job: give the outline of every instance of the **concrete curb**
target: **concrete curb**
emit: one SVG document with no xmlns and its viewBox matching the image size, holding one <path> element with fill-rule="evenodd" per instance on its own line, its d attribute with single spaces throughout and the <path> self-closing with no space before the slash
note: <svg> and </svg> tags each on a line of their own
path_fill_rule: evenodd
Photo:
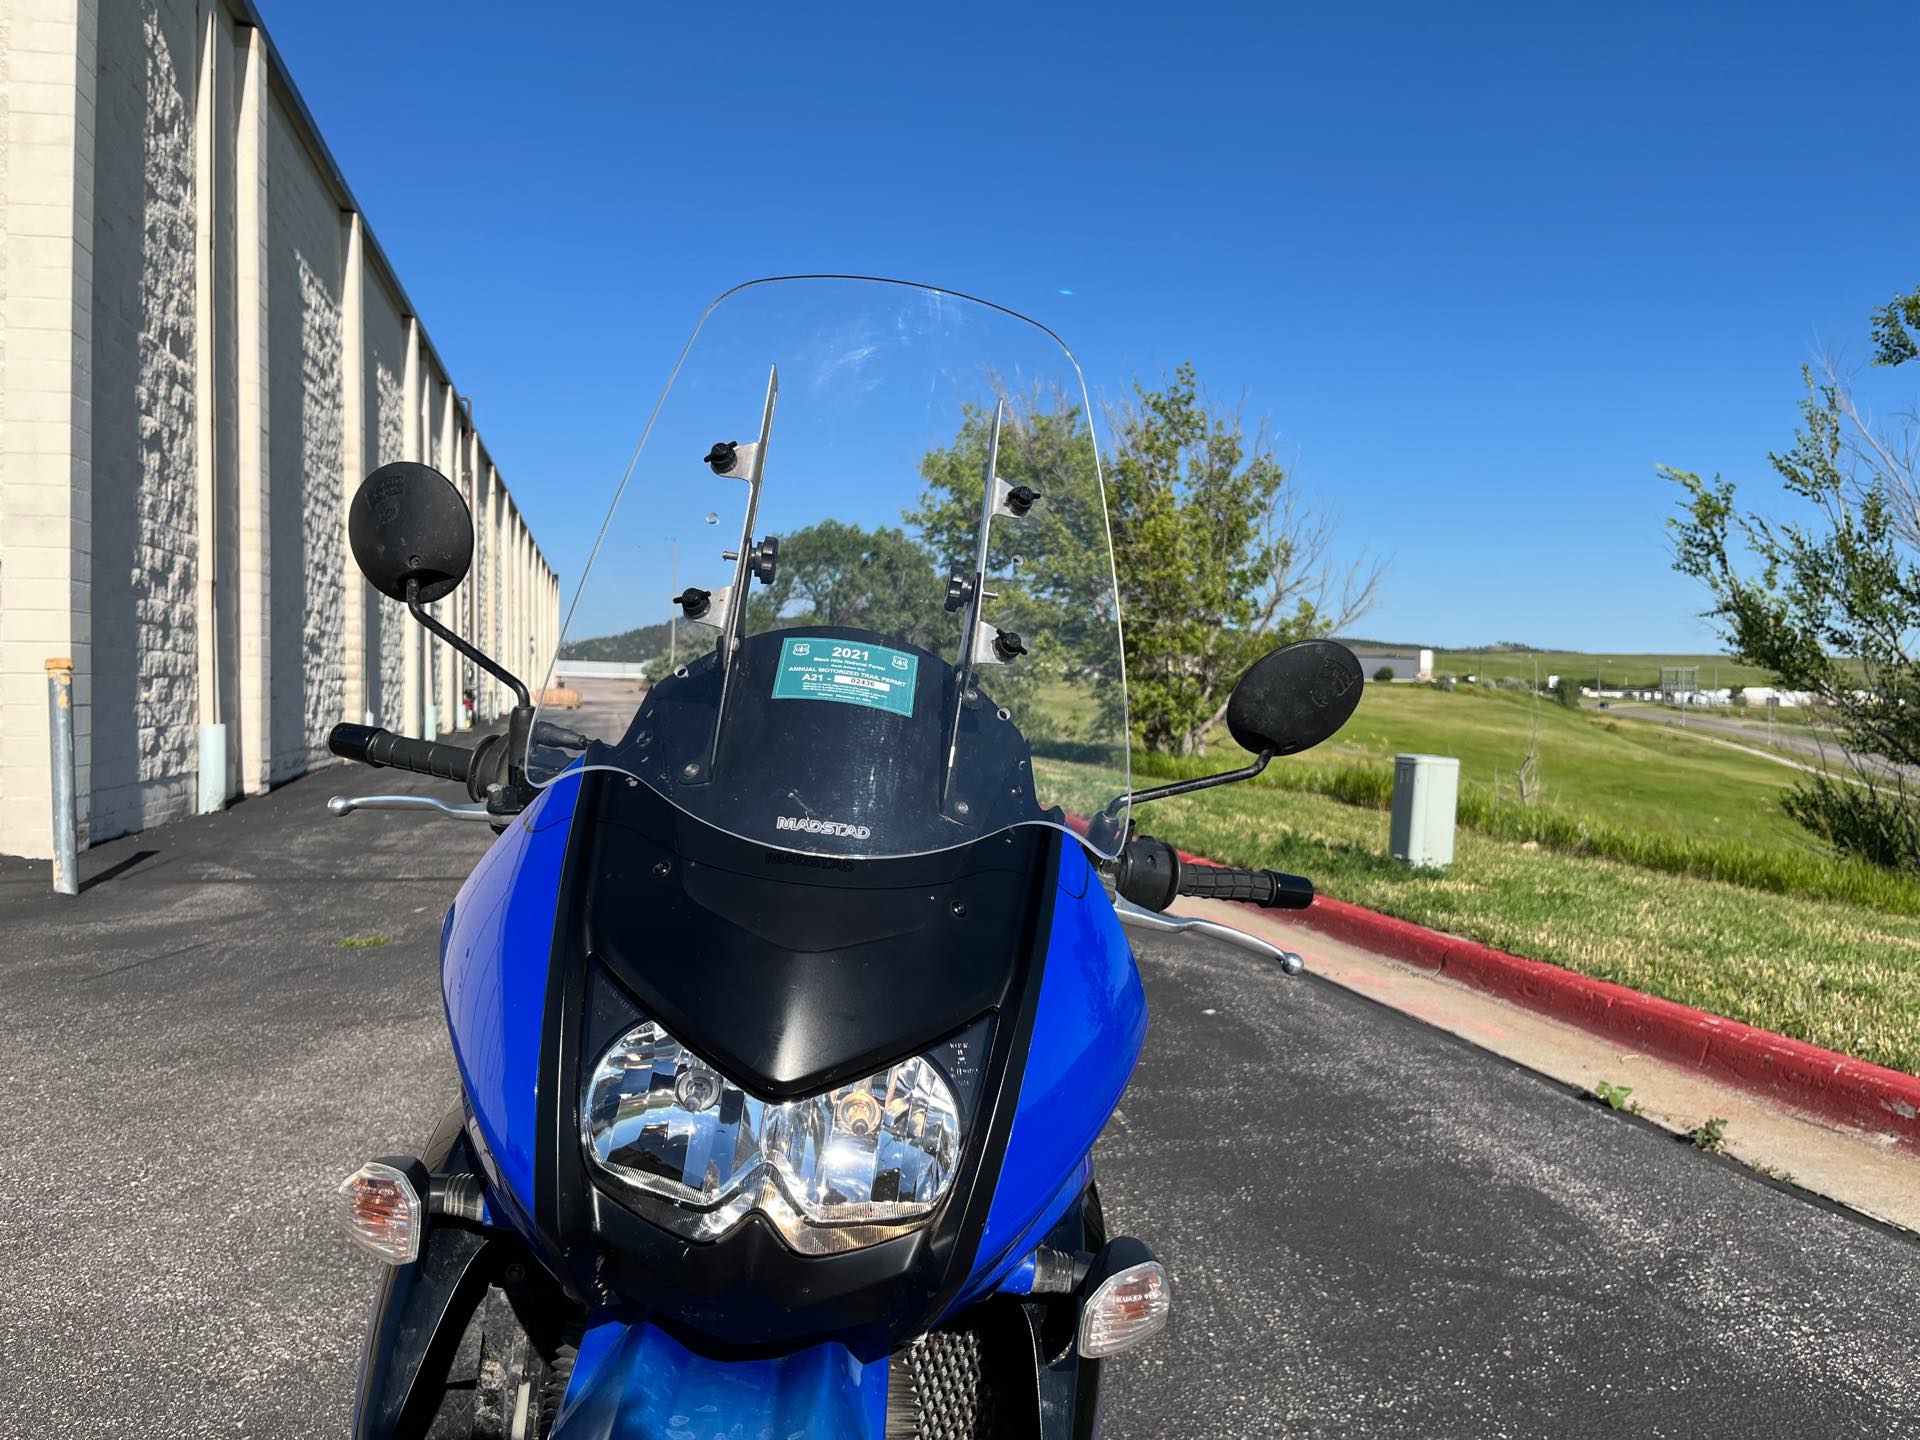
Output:
<svg viewBox="0 0 1920 1440">
<path fill-rule="evenodd" d="M 1284 912 L 1290 918 L 1339 940 L 1442 975 L 1644 1053 L 1687 1068 L 1813 1118 L 1885 1138 L 1903 1150 L 1920 1156 L 1920 1078 L 1617 984 L 1587 977 L 1553 964 L 1521 957 L 1317 893 L 1308 910 Z M 1181 862 L 1212 866 L 1220 862 L 1179 849 Z"/>
<path fill-rule="evenodd" d="M 1291 912 L 1291 917 L 1332 937 L 1445 976 L 1720 1081 L 1827 1122 L 1888 1137 L 1903 1149 L 1920 1154 L 1920 1079 L 1621 985 L 1584 976 L 1552 964 L 1520 957 L 1319 894 L 1307 910 Z M 1212 864 L 1203 857 L 1182 855 L 1200 864 Z"/>
</svg>

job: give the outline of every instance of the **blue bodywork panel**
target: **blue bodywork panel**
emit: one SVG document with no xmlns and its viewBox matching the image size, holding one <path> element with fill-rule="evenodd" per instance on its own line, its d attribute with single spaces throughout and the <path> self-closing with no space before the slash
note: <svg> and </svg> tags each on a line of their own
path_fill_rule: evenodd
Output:
<svg viewBox="0 0 1920 1440">
<path fill-rule="evenodd" d="M 972 1269 L 947 1314 L 962 1310 L 1010 1279 L 1091 1180 L 1091 1148 L 1126 1087 L 1144 1042 L 1147 1009 L 1133 958 L 1113 910 L 1079 845 L 1062 845 L 1035 1023 L 1001 1171 Z M 562 867 L 580 781 L 576 775 L 558 781 L 506 830 L 465 884 L 448 916 L 443 936 L 443 991 L 452 1039 L 489 1185 L 490 1210 L 533 1242 L 536 1078 Z M 560 1440 L 661 1436 L 671 1440 L 798 1440 L 878 1440 L 884 1430 L 886 1362 L 864 1365 L 842 1346 L 826 1342 L 778 1359 L 721 1361 L 700 1356 L 652 1325 L 605 1321 L 586 1332 L 556 1433 Z"/>
<path fill-rule="evenodd" d="M 535 1234 L 533 1219 L 536 1078 L 562 867 L 579 780 L 569 776 L 548 787 L 502 834 L 456 896 L 444 933 L 442 968 L 443 995 L 455 1057 L 472 1110 L 481 1161 L 487 1172 L 491 1204 L 531 1240 Z"/>
<path fill-rule="evenodd" d="M 1031 1043 L 1004 1160 L 971 1273 L 948 1313 L 953 1314 L 991 1291 L 1016 1268 L 1069 1209 L 1090 1180 L 1092 1146 L 1126 1088 L 1143 1046 L 1147 1019 L 1145 999 L 1135 962 L 1115 913 L 1079 845 L 1062 846 L 1053 917 Z"/>
<path fill-rule="evenodd" d="M 842 1346 L 827 1342 L 775 1359 L 720 1361 L 699 1356 L 656 1327 L 608 1322 L 586 1331 L 555 1429 L 555 1440 L 834 1440 L 882 1440 L 888 1367 L 886 1360 L 864 1365 Z"/>
</svg>

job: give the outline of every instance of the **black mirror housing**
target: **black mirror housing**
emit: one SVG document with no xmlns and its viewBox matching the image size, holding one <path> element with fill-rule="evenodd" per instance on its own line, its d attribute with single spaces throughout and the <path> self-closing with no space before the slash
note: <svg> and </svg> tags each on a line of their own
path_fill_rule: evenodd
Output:
<svg viewBox="0 0 1920 1440">
<path fill-rule="evenodd" d="M 1364 690 L 1364 674 L 1359 661 L 1348 648 L 1332 640 L 1310 639 L 1280 648 L 1254 663 L 1237 682 L 1230 697 L 1225 721 L 1234 740 L 1249 752 L 1280 757 L 1315 747 L 1336 733 L 1353 714 Z"/>
<path fill-rule="evenodd" d="M 1364 673 L 1355 655 L 1338 642 L 1315 638 L 1275 650 L 1249 667 L 1230 694 L 1226 720 L 1235 741 L 1258 758 L 1245 768 L 1171 783 L 1115 798 L 1089 828 L 1098 849 L 1111 843 L 1119 827 L 1114 817 L 1123 801 L 1135 805 L 1248 779 L 1262 772 L 1272 758 L 1304 751 L 1331 737 L 1351 718 L 1364 690 Z"/>
<path fill-rule="evenodd" d="M 377 591 L 399 602 L 431 603 L 452 592 L 467 575 L 474 553 L 474 526 L 465 499 L 447 478 L 425 464 L 401 461 L 379 467 L 362 482 L 348 510 L 348 537 L 357 566 Z"/>
</svg>

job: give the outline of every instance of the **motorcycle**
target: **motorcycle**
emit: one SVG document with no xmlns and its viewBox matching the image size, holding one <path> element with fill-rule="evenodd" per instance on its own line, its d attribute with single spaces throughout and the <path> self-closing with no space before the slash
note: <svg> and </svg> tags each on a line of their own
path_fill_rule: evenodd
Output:
<svg viewBox="0 0 1920 1440">
<path fill-rule="evenodd" d="M 336 756 L 460 783 L 466 802 L 421 795 L 334 797 L 331 811 L 418 810 L 492 825 L 498 836 L 446 913 L 441 980 L 461 1096 L 418 1155 L 373 1158 L 340 1185 L 336 1205 L 348 1236 L 384 1263 L 360 1368 L 357 1437 L 823 1437 L 1090 1436 L 1100 1431 L 1100 1369 L 1168 1324 L 1174 1287 L 1147 1244 L 1109 1231 L 1091 1155 L 1142 1051 L 1147 1013 L 1127 929 L 1224 937 L 1297 974 L 1299 958 L 1224 925 L 1162 914 L 1177 894 L 1304 907 L 1314 891 L 1301 877 L 1196 864 L 1133 828 L 1134 806 L 1241 779 L 1336 732 L 1360 699 L 1360 664 L 1335 642 L 1303 641 L 1254 662 L 1232 692 L 1225 722 L 1254 759 L 1240 769 L 1139 790 L 1131 782 L 1119 608 L 1099 456 L 1078 363 L 1045 327 L 988 303 L 904 282 L 801 276 L 740 286 L 710 308 L 679 360 L 597 538 L 565 635 L 615 634 L 659 618 L 670 543 L 689 551 L 697 579 L 671 598 L 680 635 L 705 630 L 711 648 L 685 645 L 651 687 L 583 679 L 567 712 L 537 706 L 523 681 L 423 608 L 457 588 L 473 560 L 473 522 L 457 489 L 423 464 L 386 465 L 367 478 L 349 508 L 350 547 L 369 582 L 516 695 L 507 726 L 468 749 L 343 723 L 328 742 Z"/>
</svg>

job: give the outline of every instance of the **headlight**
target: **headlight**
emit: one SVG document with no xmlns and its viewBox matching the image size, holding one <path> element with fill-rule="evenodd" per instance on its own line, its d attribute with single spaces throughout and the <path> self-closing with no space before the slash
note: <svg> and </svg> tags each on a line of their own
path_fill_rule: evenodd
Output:
<svg viewBox="0 0 1920 1440">
<path fill-rule="evenodd" d="M 805 1100 L 776 1103 L 754 1097 L 694 1056 L 651 1020 L 628 1030 L 604 1053 L 592 1072 L 582 1107 L 582 1141 L 596 1167 L 640 1193 L 673 1204 L 647 1208 L 651 1217 L 688 1238 L 716 1239 L 756 1208 L 770 1219 L 790 1245 L 804 1253 L 828 1253 L 870 1244 L 925 1221 L 951 1188 L 964 1137 L 960 1109 L 946 1076 L 924 1055 Z"/>
</svg>

